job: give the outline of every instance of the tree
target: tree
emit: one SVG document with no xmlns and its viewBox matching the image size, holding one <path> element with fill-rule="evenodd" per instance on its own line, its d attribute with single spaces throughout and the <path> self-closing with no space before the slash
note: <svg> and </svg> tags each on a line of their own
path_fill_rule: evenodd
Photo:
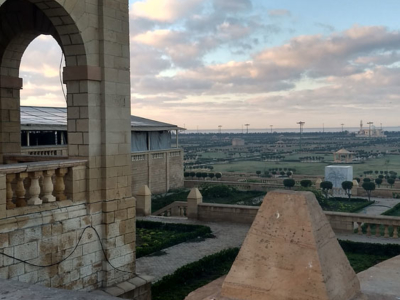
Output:
<svg viewBox="0 0 400 300">
<path fill-rule="evenodd" d="M 208 177 L 210 177 L 210 179 L 213 179 L 215 175 L 214 173 L 210 173 L 209 172 Z"/>
<path fill-rule="evenodd" d="M 382 183 L 382 178 L 377 178 L 376 177 L 375 182 L 378 187 L 380 187 L 380 186 Z"/>
<path fill-rule="evenodd" d="M 395 184 L 395 179 L 393 178 L 389 178 L 388 177 L 387 182 L 390 186 L 392 189 L 394 182 Z"/>
<path fill-rule="evenodd" d="M 200 172 L 196 172 L 196 176 L 199 180 L 202 176 L 202 173 Z"/>
<path fill-rule="evenodd" d="M 363 182 L 371 182 L 371 179 L 369 178 L 365 178 L 364 177 Z"/>
<path fill-rule="evenodd" d="M 215 176 L 218 180 L 219 179 L 222 177 L 222 173 L 219 172 L 215 174 Z"/>
<path fill-rule="evenodd" d="M 293 173 L 291 171 L 287 171 L 286 174 L 289 178 Z"/>
<path fill-rule="evenodd" d="M 261 173 L 261 171 L 256 171 L 256 173 L 258 176 L 259 177 Z"/>
<path fill-rule="evenodd" d="M 353 186 L 353 182 L 351 181 L 343 181 L 342 183 L 342 187 L 345 192 L 346 196 L 347 194 L 350 200 L 351 197 L 351 191 Z"/>
<path fill-rule="evenodd" d="M 364 182 L 362 186 L 365 191 L 366 191 L 369 201 L 370 201 L 371 194 L 374 189 L 375 191 L 375 183 L 371 182 Z"/>
<path fill-rule="evenodd" d="M 184 172 L 184 176 L 185 178 L 190 176 L 190 173 L 188 172 Z"/>
<path fill-rule="evenodd" d="M 285 174 L 284 170 L 283 172 L 282 170 L 280 173 L 281 176 L 284 176 Z"/>
<path fill-rule="evenodd" d="M 312 185 L 312 181 L 310 180 L 305 179 L 300 181 L 300 185 L 305 188 L 311 187 Z"/>
<path fill-rule="evenodd" d="M 203 177 L 204 181 L 207 176 L 208 178 L 208 173 L 206 172 L 202 172 L 201 175 L 201 177 Z"/>
<path fill-rule="evenodd" d="M 295 185 L 295 181 L 296 180 L 292 179 L 288 178 L 290 179 L 285 179 L 283 180 L 283 184 L 286 188 L 290 189 Z"/>
<path fill-rule="evenodd" d="M 190 175 L 193 179 L 196 175 L 196 174 L 193 170 L 191 173 L 190 171 Z"/>
<path fill-rule="evenodd" d="M 385 177 L 383 175 L 379 175 L 378 178 L 383 179 Z"/>
<path fill-rule="evenodd" d="M 356 180 L 359 184 L 360 182 L 360 178 L 357 177 L 353 179 Z"/>
<path fill-rule="evenodd" d="M 320 183 L 320 188 L 321 188 L 323 193 L 324 193 L 326 199 L 328 199 L 328 195 L 329 191 L 330 190 L 334 187 L 333 186 L 332 182 L 328 181 L 324 181 Z"/>
</svg>

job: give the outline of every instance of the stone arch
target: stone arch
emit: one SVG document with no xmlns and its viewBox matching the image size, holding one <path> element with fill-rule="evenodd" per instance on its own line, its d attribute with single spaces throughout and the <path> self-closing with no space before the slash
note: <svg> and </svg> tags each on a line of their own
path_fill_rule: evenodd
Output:
<svg viewBox="0 0 400 300">
<path fill-rule="evenodd" d="M 7 0 L 0 8 L 0 18 L 2 21 L 0 24 L 0 54 L 0 74 L 4 76 L 18 77 L 21 58 L 27 47 L 36 37 L 42 34 L 47 35 L 51 35 L 59 44 L 66 58 L 66 66 L 87 65 L 86 52 L 82 37 L 79 29 L 77 25 L 64 7 L 54 0 L 48 1 L 22 0 Z"/>
<path fill-rule="evenodd" d="M 20 153 L 21 149 L 20 142 L 20 90 L 24 86 L 19 74 L 21 59 L 26 49 L 32 41 L 40 35 L 51 35 L 58 43 L 65 57 L 66 65 L 64 72 L 64 81 L 67 85 L 67 96 L 72 99 L 72 92 L 76 93 L 81 91 L 70 87 L 83 86 L 86 91 L 90 79 L 101 80 L 99 70 L 88 67 L 88 62 L 85 45 L 81 32 L 87 32 L 87 24 L 85 13 L 85 1 L 68 0 L 68 5 L 62 5 L 56 0 L 6 0 L 2 5 L 0 1 L 0 107 L 3 117 L 0 121 L 0 161 L 3 161 L 2 154 L 9 153 Z M 87 96 L 80 95 L 78 98 L 85 104 Z M 69 106 L 73 105 L 73 101 L 69 101 Z M 76 120 L 76 115 L 69 119 Z M 68 127 L 73 129 L 74 125 Z M 89 70 L 92 74 L 88 74 Z"/>
</svg>

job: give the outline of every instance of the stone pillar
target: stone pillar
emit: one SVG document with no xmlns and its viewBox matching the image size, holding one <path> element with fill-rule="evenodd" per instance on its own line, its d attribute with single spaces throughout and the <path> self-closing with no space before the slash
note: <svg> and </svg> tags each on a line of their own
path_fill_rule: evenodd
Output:
<svg viewBox="0 0 400 300">
<path fill-rule="evenodd" d="M 359 185 L 357 180 L 353 180 L 352 183 L 353 181 L 353 186 L 351 192 L 352 196 L 357 196 L 358 194 L 358 189 Z"/>
<path fill-rule="evenodd" d="M 198 217 L 198 204 L 202 203 L 202 196 L 198 188 L 193 188 L 190 192 L 187 199 L 188 206 L 187 211 L 187 216 L 188 218 L 197 219 Z"/>
<path fill-rule="evenodd" d="M 22 79 L 17 77 L 7 76 L 0 76 L 0 163 L 3 163 L 3 155 L 9 153 L 21 153 L 21 145 L 20 138 L 21 140 L 20 117 L 20 91 L 22 88 Z"/>
<path fill-rule="evenodd" d="M 151 198 L 152 194 L 150 190 L 147 185 L 145 185 L 140 188 L 139 189 L 136 196 L 137 204 L 136 210 L 137 214 L 143 216 L 147 216 L 151 214 Z"/>
</svg>

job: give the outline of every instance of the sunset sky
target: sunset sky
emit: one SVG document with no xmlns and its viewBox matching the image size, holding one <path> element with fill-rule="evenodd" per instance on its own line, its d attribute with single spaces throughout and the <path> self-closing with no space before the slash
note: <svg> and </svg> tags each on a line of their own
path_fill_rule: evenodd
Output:
<svg viewBox="0 0 400 300">
<path fill-rule="evenodd" d="M 131 53 L 132 114 L 184 126 L 189 129 L 217 129 L 219 124 L 224 129 L 241 128 L 242 124 L 249 123 L 252 128 L 267 129 L 271 123 L 276 128 L 296 127 L 296 121 L 306 121 L 306 127 L 340 127 L 341 122 L 347 127 L 357 127 L 361 119 L 385 126 L 400 126 L 400 23 L 399 18 L 400 0 L 338 0 L 334 1 L 306 0 L 142 0 L 130 2 Z M 21 94 L 21 105 L 65 106 L 59 78 L 61 51 L 56 42 L 50 37 L 41 36 L 29 46 L 21 64 L 21 75 L 24 79 L 24 88 Z"/>
</svg>

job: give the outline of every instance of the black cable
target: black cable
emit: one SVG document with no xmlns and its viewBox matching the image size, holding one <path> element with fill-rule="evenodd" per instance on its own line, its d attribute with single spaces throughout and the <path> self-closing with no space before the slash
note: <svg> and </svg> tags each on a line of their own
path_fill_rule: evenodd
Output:
<svg viewBox="0 0 400 300">
<path fill-rule="evenodd" d="M 59 77 L 62 90 L 65 100 L 67 103 L 67 99 L 62 80 L 62 63 L 64 55 L 62 51 L 61 56 L 61 58 L 59 68 Z"/>
<path fill-rule="evenodd" d="M 86 230 L 90 228 L 93 229 L 100 243 L 102 250 L 104 256 L 108 264 L 113 268 L 118 271 L 128 273 L 135 274 L 134 272 L 122 270 L 117 268 L 114 266 L 112 264 L 107 257 L 104 247 L 99 234 L 98 232 L 93 226 L 89 225 L 90 226 L 85 227 L 83 231 L 78 240 L 78 242 L 70 254 L 58 262 L 47 265 L 40 265 L 34 264 L 29 262 L 12 256 L 4 253 L 0 252 L 0 254 L 11 259 L 14 259 L 18 261 L 29 265 L 35 267 L 45 268 L 57 265 L 67 260 L 76 250 L 79 245 Z"/>
</svg>

